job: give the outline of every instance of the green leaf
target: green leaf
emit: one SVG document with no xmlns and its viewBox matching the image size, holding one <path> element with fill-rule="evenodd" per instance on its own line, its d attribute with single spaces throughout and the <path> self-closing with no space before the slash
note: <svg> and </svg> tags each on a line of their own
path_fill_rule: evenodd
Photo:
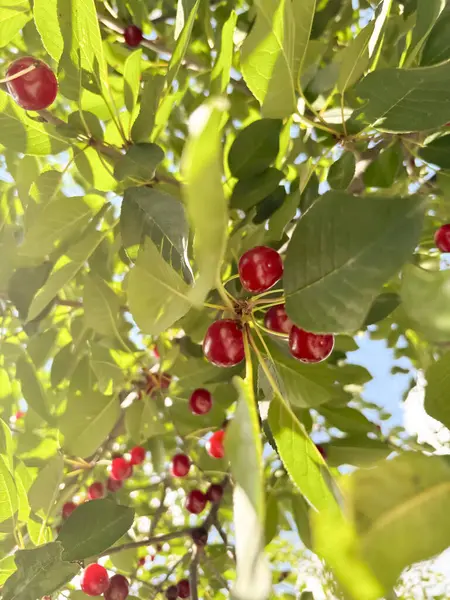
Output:
<svg viewBox="0 0 450 600">
<path fill-rule="evenodd" d="M 109 548 L 129 530 L 133 524 L 134 518 L 134 509 L 119 505 L 109 498 L 80 504 L 64 523 L 57 539 L 64 547 L 63 558 L 69 561 L 81 560 L 98 554 Z"/>
<path fill-rule="evenodd" d="M 279 151 L 279 139 L 281 131 L 282 121 L 275 119 L 261 119 L 252 123 L 238 133 L 230 149 L 228 156 L 228 165 L 233 176 L 242 179 L 247 179 L 255 175 L 259 175 L 269 167 L 275 160 Z"/>
<path fill-rule="evenodd" d="M 132 113 L 136 105 L 139 93 L 140 85 L 142 50 L 140 49 L 131 53 L 128 57 L 125 63 L 123 78 L 125 104 L 129 113 Z"/>
<path fill-rule="evenodd" d="M 422 47 L 429 34 L 444 8 L 446 4 L 446 0 L 417 0 L 416 23 L 412 33 L 412 38 L 405 64 L 407 66 L 411 65 L 419 54 Z"/>
<path fill-rule="evenodd" d="M 283 118 L 291 115 L 296 109 L 296 95 L 295 90 L 297 75 L 295 69 L 300 69 L 302 57 L 306 48 L 308 26 L 306 22 L 302 24 L 301 36 L 296 44 L 296 30 L 294 18 L 298 16 L 301 22 L 301 12 L 298 8 L 294 13 L 291 2 L 287 0 L 255 0 L 256 21 L 241 48 L 241 68 L 244 79 L 250 89 L 261 105 L 263 116 L 273 118 Z M 309 0 L 306 10 L 310 12 L 310 7 L 313 3 Z M 297 61 L 295 50 L 297 50 Z"/>
<path fill-rule="evenodd" d="M 121 338 L 118 329 L 120 306 L 120 301 L 112 289 L 99 277 L 90 273 L 84 280 L 84 292 L 83 296 L 84 316 L 86 325 L 101 335 Z"/>
<path fill-rule="evenodd" d="M 448 113 L 447 104 L 450 100 L 450 64 L 446 63 L 438 66 L 412 69 L 378 69 L 365 77 L 355 88 L 356 94 L 364 103 L 362 107 L 355 112 L 354 117 L 366 123 L 374 124 L 378 129 L 395 132 L 402 132 L 421 131 L 438 128 L 448 122 Z"/>
<path fill-rule="evenodd" d="M 2 591 L 2 600 L 34 600 L 55 592 L 72 579 L 80 569 L 79 565 L 63 561 L 61 557 L 63 547 L 58 541 L 29 550 L 19 550 L 15 555 L 17 570 L 6 582 Z"/>
<path fill-rule="evenodd" d="M 217 55 L 211 74 L 210 91 L 211 95 L 216 95 L 225 93 L 230 80 L 230 71 L 232 66 L 234 46 L 233 38 L 236 26 L 237 18 L 237 14 L 233 9 L 222 28 L 220 50 Z"/>
<path fill-rule="evenodd" d="M 450 58 L 450 49 L 448 45 L 448 38 L 450 30 L 450 14 L 446 11 L 444 11 L 427 38 L 422 52 L 421 61 L 421 66 L 428 66 L 444 62 Z"/>
<path fill-rule="evenodd" d="M 9 519 L 14 519 L 19 507 L 18 498 L 18 494 L 15 482 L 4 456 L 0 455 L 0 524 Z"/>
<path fill-rule="evenodd" d="M 29 470 L 22 461 L 18 461 L 14 473 L 14 478 L 16 485 L 18 497 L 18 508 L 17 521 L 20 523 L 27 523 L 30 513 L 30 506 L 28 497 L 28 493 L 31 486 L 32 480 Z"/>
<path fill-rule="evenodd" d="M 311 34 L 314 17 L 316 9 L 316 0 L 305 0 L 301 2 L 293 2 L 291 5 L 293 19 L 293 23 L 287 22 L 287 28 L 295 27 L 294 46 L 294 69 L 295 84 L 300 88 L 301 77 L 304 70 L 304 66 Z M 289 32 L 285 37 L 289 40 Z M 289 8 L 286 16 L 289 18 Z"/>
<path fill-rule="evenodd" d="M 446 353 L 436 362 L 429 367 L 426 373 L 426 378 L 427 382 L 425 398 L 425 409 L 427 414 L 441 422 L 448 428 L 450 425 L 450 407 L 448 401 L 448 383 L 450 372 L 449 368 L 450 362 L 450 353 Z"/>
<path fill-rule="evenodd" d="M 369 438 L 362 434 L 355 434 L 341 439 L 333 439 L 329 444 L 321 444 L 325 453 L 327 464 L 331 467 L 336 467 L 344 464 L 348 464 L 360 467 L 372 466 L 373 464 L 386 458 L 393 450 L 386 442 L 379 440 Z"/>
<path fill-rule="evenodd" d="M 239 393 L 235 416 L 227 429 L 225 440 L 226 457 L 229 459 L 235 485 L 233 497 L 236 553 L 237 561 L 237 576 L 233 591 L 234 598 L 241 600 L 266 600 L 271 590 L 271 575 L 269 565 L 263 553 L 264 541 L 265 505 L 264 482 L 261 435 L 258 414 L 252 384 L 235 376 L 233 382 Z"/>
<path fill-rule="evenodd" d="M 62 455 L 55 455 L 45 466 L 39 473 L 37 477 L 34 481 L 29 491 L 28 495 L 31 508 L 36 514 L 42 511 L 42 515 L 45 520 L 49 517 L 57 499 L 59 492 L 59 487 L 63 480 L 64 468 L 64 460 Z"/>
<path fill-rule="evenodd" d="M 337 89 L 342 94 L 359 80 L 369 66 L 370 58 L 369 43 L 374 31 L 374 24 L 369 22 L 359 33 L 350 43 L 350 44 L 337 55 L 336 60 L 339 60 L 339 73 L 337 83 Z"/>
<path fill-rule="evenodd" d="M 113 359 L 109 350 L 99 345 L 100 344 L 91 343 L 91 359 L 90 363 L 93 371 L 97 379 L 100 392 L 104 394 L 113 392 L 118 386 L 124 385 L 124 372 Z"/>
<path fill-rule="evenodd" d="M 187 313 L 191 306 L 187 296 L 189 288 L 175 270 L 162 258 L 153 242 L 148 239 L 140 252 L 135 266 L 131 271 L 127 280 L 127 290 L 129 306 L 135 320 L 142 331 L 157 336 L 171 326 L 179 319 Z"/>
<path fill-rule="evenodd" d="M 2 587 L 5 582 L 12 574 L 16 570 L 15 561 L 15 556 L 7 556 L 0 560 L 0 584 Z"/>
<path fill-rule="evenodd" d="M 68 148 L 68 143 L 66 139 L 59 135 L 55 127 L 49 124 L 44 124 L 32 118 L 10 98 L 6 92 L 0 90 L 0 143 L 7 148 L 16 152 L 22 152 L 29 155 L 43 155 L 56 154 Z"/>
<path fill-rule="evenodd" d="M 221 142 L 223 118 L 227 106 L 222 99 L 216 99 L 202 106 L 191 118 L 190 135 L 183 153 L 182 164 L 185 181 L 184 191 L 188 216 L 194 237 L 194 253 L 198 275 L 189 294 L 192 304 L 201 307 L 211 289 L 217 285 L 220 280 L 221 268 L 227 241 L 228 217 L 228 207 L 222 184 L 223 173 L 222 166 L 223 162 Z"/>
<path fill-rule="evenodd" d="M 395 144 L 381 153 L 377 159 L 368 166 L 363 176 L 364 184 L 368 187 L 390 188 L 393 185 L 397 178 L 403 162 L 403 151 L 399 144 Z"/>
<path fill-rule="evenodd" d="M 400 296 L 395 293 L 387 292 L 379 295 L 375 300 L 365 320 L 364 326 L 366 326 L 380 322 L 391 314 L 400 304 Z"/>
<path fill-rule="evenodd" d="M 0 22 L 0 47 L 6 47 L 16 35 L 31 18 L 30 12 L 30 8 L 28 0 L 0 0 L 0 11 L 1 15 Z"/>
<path fill-rule="evenodd" d="M 76 395 L 69 395 L 66 410 L 59 420 L 59 428 L 64 437 L 64 447 L 67 452 L 73 455 L 85 458 L 93 454 L 110 433 L 120 417 L 119 399 L 115 396 L 106 396 L 94 391 L 88 394 Z"/>
<path fill-rule="evenodd" d="M 428 271 L 413 265 L 408 265 L 404 271 L 402 279 L 401 296 L 402 304 L 407 315 L 418 329 L 424 333 L 429 339 L 436 341 L 448 341 L 450 333 L 450 271 L 446 270 L 440 271 Z"/>
<path fill-rule="evenodd" d="M 139 112 L 133 124 L 131 131 L 131 139 L 136 143 L 148 142 L 152 133 L 159 101 L 164 84 L 164 77 L 157 75 L 150 77 L 147 73 L 143 86 L 140 105 Z"/>
<path fill-rule="evenodd" d="M 156 405 L 152 398 L 144 397 L 142 400 L 136 401 L 126 409 L 125 416 L 125 423 L 128 434 L 133 441 L 137 444 L 141 444 L 154 437 L 165 433 L 164 423 L 162 422 Z"/>
<path fill-rule="evenodd" d="M 53 419 L 49 416 L 48 401 L 44 389 L 33 364 L 26 357 L 22 357 L 17 361 L 16 372 L 16 376 L 20 382 L 23 396 L 31 408 L 43 419 L 48 422 L 52 422 Z"/>
<path fill-rule="evenodd" d="M 234 209 L 238 208 L 247 211 L 272 193 L 277 187 L 279 183 L 284 176 L 282 172 L 272 167 L 268 167 L 265 171 L 256 175 L 239 180 L 235 186 L 230 201 L 230 207 Z"/>
<path fill-rule="evenodd" d="M 117 162 L 114 171 L 114 175 L 119 181 L 123 181 L 126 185 L 148 183 L 152 181 L 154 177 L 156 168 L 164 157 L 164 152 L 158 145 L 149 143 L 145 144 L 137 144 L 130 147 L 125 155 L 120 158 Z"/>
<path fill-rule="evenodd" d="M 330 425 L 339 429 L 344 432 L 359 433 L 366 433 L 373 432 L 375 429 L 374 425 L 358 410 L 348 407 L 343 406 L 339 407 L 327 406 L 321 406 L 319 411 L 326 419 Z"/>
<path fill-rule="evenodd" d="M 418 155 L 424 161 L 438 166 L 444 169 L 450 169 L 450 135 L 445 135 L 436 139 L 435 139 L 430 143 L 419 149 Z"/>
<path fill-rule="evenodd" d="M 343 153 L 341 157 L 335 162 L 330 167 L 327 180 L 331 188 L 339 190 L 340 189 L 344 190 L 350 185 L 355 173 L 356 162 L 354 154 L 349 151 Z"/>
<path fill-rule="evenodd" d="M 296 494 L 298 495 L 293 496 L 291 501 L 292 507 L 292 511 L 298 534 L 304 544 L 307 548 L 312 549 L 312 534 L 310 524 L 310 516 L 311 508 L 302 495 Z"/>
<path fill-rule="evenodd" d="M 58 5 L 61 0 L 34 0 L 34 21 L 37 29 L 40 35 L 44 46 L 50 56 L 58 63 L 60 59 L 64 48 L 64 41 L 62 31 L 70 26 L 70 10 L 58 10 Z"/>
<path fill-rule="evenodd" d="M 9 469 L 12 471 L 14 466 L 14 455 L 13 440 L 10 428 L 8 426 L 1 418 L 0 421 L 0 453 L 3 457 Z M 0 380 L 0 384 L 2 383 Z"/>
<path fill-rule="evenodd" d="M 328 481 L 332 479 L 320 454 L 293 412 L 280 397 L 274 396 L 270 405 L 268 417 L 269 424 L 281 459 L 291 479 L 312 506 L 319 510 L 337 510 L 336 502 Z"/>
<path fill-rule="evenodd" d="M 409 257 L 417 244 L 421 230 L 424 208 L 423 201 L 417 197 L 356 197 L 338 192 L 330 192 L 318 198 L 306 213 L 301 217 L 289 244 L 285 265 L 284 282 L 287 312 L 295 323 L 309 331 L 318 332 L 350 332 L 359 328 L 363 323 L 371 305 L 385 282 L 395 275 Z"/>
<path fill-rule="evenodd" d="M 8 286 L 8 293 L 9 297 L 18 310 L 21 319 L 25 319 L 28 313 L 29 307 L 36 293 L 46 281 L 52 268 L 52 264 L 49 260 L 36 267 L 22 268 L 17 269 L 10 278 Z"/>
</svg>

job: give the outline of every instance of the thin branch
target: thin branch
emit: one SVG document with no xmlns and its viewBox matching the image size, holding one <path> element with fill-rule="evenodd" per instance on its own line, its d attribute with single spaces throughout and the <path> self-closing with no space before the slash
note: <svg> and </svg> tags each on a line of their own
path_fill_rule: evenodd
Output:
<svg viewBox="0 0 450 600">
<path fill-rule="evenodd" d="M 199 553 L 195 548 L 193 555 L 190 567 L 190 588 L 191 600 L 199 600 L 198 591 L 198 575 Z"/>
<path fill-rule="evenodd" d="M 99 557 L 110 555 L 129 549 L 133 549 L 149 545 L 154 545 L 175 539 L 189 536 L 192 531 L 192 527 L 177 530 L 166 534 L 150 537 L 139 541 L 126 543 L 118 546 L 112 547 L 100 554 Z"/>
<path fill-rule="evenodd" d="M 164 501 L 165 501 L 167 489 L 167 483 L 163 482 L 161 495 L 160 496 L 160 503 L 154 514 L 150 527 L 149 534 L 151 536 L 153 535 L 159 523 L 159 522 L 165 511 Z"/>
</svg>

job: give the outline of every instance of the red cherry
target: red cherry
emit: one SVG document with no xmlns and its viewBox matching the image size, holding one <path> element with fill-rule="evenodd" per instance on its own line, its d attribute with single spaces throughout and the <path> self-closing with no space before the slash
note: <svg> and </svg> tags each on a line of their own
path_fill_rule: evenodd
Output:
<svg viewBox="0 0 450 600">
<path fill-rule="evenodd" d="M 169 586 L 166 591 L 166 599 L 169 600 L 176 600 L 178 597 L 178 587 L 175 585 L 171 585 L 173 586 Z"/>
<path fill-rule="evenodd" d="M 199 547 L 203 547 L 206 546 L 208 539 L 208 531 L 207 529 L 203 527 L 198 527 L 200 528 L 196 528 L 192 529 L 191 534 L 191 538 L 194 543 Z"/>
<path fill-rule="evenodd" d="M 145 461 L 146 452 L 145 448 L 144 448 L 140 446 L 137 446 L 132 448 L 131 453 L 130 451 L 131 457 L 130 464 L 134 465 L 138 465 Z"/>
<path fill-rule="evenodd" d="M 209 439 L 206 444 L 206 448 L 208 453 L 211 457 L 220 459 L 224 457 L 225 453 L 223 442 L 224 441 L 225 431 L 223 430 L 217 430 Z"/>
<path fill-rule="evenodd" d="M 104 594 L 104 600 L 124 600 L 127 598 L 129 591 L 129 584 L 127 579 L 123 575 L 117 574 L 110 579 L 110 583 L 108 588 Z"/>
<path fill-rule="evenodd" d="M 178 595 L 179 598 L 189 598 L 190 596 L 190 584 L 188 579 L 183 579 L 179 581 L 177 585 Z"/>
<path fill-rule="evenodd" d="M 141 557 L 140 559 L 139 557 L 138 564 L 140 566 L 144 566 L 146 562 L 146 557 Z"/>
<path fill-rule="evenodd" d="M 133 470 L 133 466 L 125 458 L 121 457 L 117 457 L 112 460 L 111 467 L 111 478 L 118 481 L 122 481 L 132 476 Z"/>
<path fill-rule="evenodd" d="M 264 324 L 267 329 L 280 333 L 289 334 L 292 328 L 293 324 L 289 318 L 286 312 L 284 303 L 270 308 L 265 315 L 264 320 Z"/>
<path fill-rule="evenodd" d="M 107 481 L 107 489 L 111 492 L 115 492 L 119 490 L 123 487 L 123 482 L 121 481 L 115 480 L 110 477 Z"/>
<path fill-rule="evenodd" d="M 26 413 L 21 411 L 17 411 L 15 414 L 15 419 L 18 420 L 22 419 L 25 415 Z"/>
<path fill-rule="evenodd" d="M 238 267 L 240 279 L 243 287 L 249 292 L 258 293 L 263 292 L 271 288 L 276 282 L 280 280 L 283 274 L 283 263 L 281 257 L 277 251 L 269 247 L 263 246 L 257 246 L 244 253 L 240 258 Z"/>
<path fill-rule="evenodd" d="M 216 503 L 220 502 L 223 496 L 223 487 L 219 484 L 211 484 L 208 489 L 206 493 L 207 498 L 210 502 L 215 503 Z"/>
<path fill-rule="evenodd" d="M 77 506 L 78 505 L 73 502 L 68 502 L 63 505 L 62 510 L 62 517 L 63 519 L 67 519 L 73 512 L 77 507 Z"/>
<path fill-rule="evenodd" d="M 207 389 L 200 388 L 193 391 L 190 397 L 189 401 L 189 405 L 192 413 L 196 415 L 202 415 L 206 414 L 211 410 L 212 406 L 212 397 L 211 393 Z"/>
<path fill-rule="evenodd" d="M 158 349 L 157 346 L 155 346 L 152 348 L 152 352 L 155 359 L 159 360 L 160 358 L 160 354 Z"/>
<path fill-rule="evenodd" d="M 99 596 L 107 590 L 109 585 L 109 577 L 105 568 L 97 563 L 92 563 L 84 571 L 81 583 L 81 588 L 84 593 L 90 596 Z"/>
<path fill-rule="evenodd" d="M 289 346 L 291 354 L 297 359 L 306 363 L 316 363 L 325 360 L 332 352 L 334 345 L 334 336 L 331 334 L 316 334 L 308 332 L 294 325 L 291 330 L 289 338 Z"/>
<path fill-rule="evenodd" d="M 193 514 L 200 514 L 204 509 L 206 505 L 207 501 L 206 495 L 198 489 L 194 489 L 187 495 L 185 506 L 188 511 Z"/>
<path fill-rule="evenodd" d="M 438 249 L 442 252 L 446 253 L 450 252 L 450 224 L 445 224 L 438 229 L 435 234 L 435 243 Z"/>
<path fill-rule="evenodd" d="M 135 47 L 139 45 L 143 38 L 142 30 L 135 25 L 130 25 L 125 28 L 124 32 L 124 36 L 126 44 L 131 47 Z"/>
<path fill-rule="evenodd" d="M 171 472 L 174 477 L 185 477 L 189 473 L 191 462 L 188 456 L 184 454 L 180 453 L 174 456 L 172 460 Z"/>
<path fill-rule="evenodd" d="M 324 460 L 326 460 L 327 457 L 326 452 L 322 445 L 318 444 L 316 444 L 316 447 L 318 451 L 321 455 Z"/>
<path fill-rule="evenodd" d="M 58 87 L 56 76 L 47 64 L 40 60 L 27 56 L 16 60 L 9 66 L 6 76 L 10 77 L 32 66 L 36 66 L 33 70 L 7 82 L 8 91 L 18 105 L 27 110 L 41 110 L 46 108 L 53 103 L 57 95 Z"/>
<path fill-rule="evenodd" d="M 229 319 L 225 319 L 216 321 L 210 325 L 206 333 L 203 343 L 203 352 L 208 361 L 217 366 L 222 367 L 231 367 L 236 365 L 242 361 L 245 357 L 243 333 L 237 321 Z"/>
<path fill-rule="evenodd" d="M 104 485 L 100 482 L 95 482 L 89 486 L 88 489 L 88 498 L 91 500 L 99 499 L 104 497 L 105 493 Z"/>
</svg>

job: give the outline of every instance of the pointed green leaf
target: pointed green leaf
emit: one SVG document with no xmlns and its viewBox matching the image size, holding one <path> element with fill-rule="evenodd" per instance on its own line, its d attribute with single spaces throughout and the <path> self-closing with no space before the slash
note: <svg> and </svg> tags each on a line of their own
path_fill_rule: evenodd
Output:
<svg viewBox="0 0 450 600">
<path fill-rule="evenodd" d="M 6 47 L 16 35 L 31 18 L 29 0 L 0 0 L 0 47 Z"/>
<path fill-rule="evenodd" d="M 47 519 L 51 515 L 51 511 L 55 503 L 59 493 L 59 487 L 62 482 L 64 470 L 64 460 L 62 455 L 55 455 L 45 466 L 39 473 L 37 477 L 34 481 L 29 491 L 29 500 L 31 508 L 36 514 L 42 512 L 43 519 Z"/>
<path fill-rule="evenodd" d="M 86 325 L 98 333 L 105 336 L 115 337 L 118 333 L 118 326 L 120 306 L 120 301 L 112 289 L 99 277 L 90 273 L 84 280 L 84 293 L 83 298 L 84 314 Z"/>
<path fill-rule="evenodd" d="M 221 94 L 225 93 L 230 80 L 230 72 L 232 64 L 234 47 L 233 35 L 234 35 L 237 19 L 237 13 L 233 10 L 223 26 L 221 34 L 221 41 L 220 50 L 218 54 L 211 73 L 211 80 L 210 89 L 211 95 Z"/>
<path fill-rule="evenodd" d="M 125 63 L 124 73 L 123 75 L 125 104 L 128 111 L 132 113 L 136 105 L 139 93 L 140 85 L 141 66 L 142 50 L 139 49 L 129 55 Z"/>
<path fill-rule="evenodd" d="M 279 151 L 279 141 L 282 123 L 277 119 L 261 119 L 252 123 L 238 133 L 230 149 L 228 156 L 228 162 L 230 170 L 234 177 L 241 179 L 247 179 L 254 176 L 262 174 L 275 160 Z"/>
<path fill-rule="evenodd" d="M 34 365 L 24 357 L 21 357 L 18 362 L 16 368 L 16 375 L 20 382 L 23 396 L 27 402 L 36 412 L 41 418 L 48 422 L 51 420 L 48 409 L 48 401 L 44 389 L 36 372 Z"/>
<path fill-rule="evenodd" d="M 450 353 L 446 353 L 436 362 L 429 367 L 426 373 L 427 386 L 426 387 L 425 404 L 424 406 L 427 414 L 441 422 L 445 427 L 450 428 L 450 406 L 448 402 L 448 385 L 450 373 Z"/>
</svg>

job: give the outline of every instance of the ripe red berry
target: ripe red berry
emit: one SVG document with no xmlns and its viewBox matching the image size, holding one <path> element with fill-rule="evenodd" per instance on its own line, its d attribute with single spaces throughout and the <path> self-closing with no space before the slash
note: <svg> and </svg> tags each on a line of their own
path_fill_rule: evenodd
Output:
<svg viewBox="0 0 450 600">
<path fill-rule="evenodd" d="M 177 585 L 178 595 L 179 598 L 189 598 L 190 596 L 190 584 L 188 579 L 183 579 L 179 581 Z"/>
<path fill-rule="evenodd" d="M 63 519 L 67 519 L 73 512 L 77 507 L 77 506 L 78 505 L 73 502 L 68 502 L 63 505 L 62 510 L 62 517 Z"/>
<path fill-rule="evenodd" d="M 104 485 L 100 482 L 95 482 L 89 486 L 88 489 L 88 498 L 91 500 L 99 499 L 104 497 L 105 492 Z"/>
<path fill-rule="evenodd" d="M 127 598 L 129 591 L 129 584 L 127 579 L 123 575 L 117 574 L 110 579 L 110 583 L 108 588 L 104 594 L 104 600 L 124 600 Z"/>
<path fill-rule="evenodd" d="M 133 465 L 138 465 L 142 463 L 145 459 L 146 453 L 146 449 L 140 446 L 135 446 L 137 447 L 133 447 L 130 453 L 131 454 L 131 458 L 130 463 Z"/>
<path fill-rule="evenodd" d="M 269 247 L 263 246 L 257 246 L 247 251 L 241 256 L 238 267 L 240 279 L 243 287 L 249 292 L 258 293 L 263 292 L 271 288 L 283 276 L 283 263 L 281 257 L 277 251 Z"/>
<path fill-rule="evenodd" d="M 121 481 L 115 480 L 110 477 L 107 481 L 107 489 L 111 492 L 115 492 L 122 488 L 123 486 L 123 482 Z"/>
<path fill-rule="evenodd" d="M 223 487 L 219 484 L 211 484 L 208 489 L 206 493 L 207 498 L 210 502 L 215 503 L 216 503 L 220 502 L 223 496 Z"/>
<path fill-rule="evenodd" d="M 124 36 L 126 44 L 131 47 L 135 47 L 139 45 L 143 38 L 142 30 L 135 25 L 130 25 L 125 28 L 124 32 Z"/>
<path fill-rule="evenodd" d="M 442 252 L 446 253 L 450 252 L 450 224 L 445 224 L 438 229 L 435 234 L 435 243 L 437 248 Z"/>
<path fill-rule="evenodd" d="M 196 528 L 192 529 L 191 533 L 191 537 L 192 541 L 199 547 L 203 547 L 206 546 L 208 539 L 208 533 L 207 529 L 203 527 L 198 527 L 200 528 Z"/>
<path fill-rule="evenodd" d="M 264 320 L 264 324 L 266 328 L 272 331 L 280 333 L 289 334 L 292 328 L 293 324 L 289 318 L 286 312 L 284 303 L 270 308 L 265 315 Z"/>
<path fill-rule="evenodd" d="M 291 354 L 297 359 L 306 363 L 316 363 L 325 360 L 332 352 L 334 345 L 334 336 L 331 334 L 316 334 L 308 332 L 294 325 L 291 330 L 289 338 L 289 346 Z"/>
<path fill-rule="evenodd" d="M 16 103 L 23 108 L 27 110 L 41 110 L 46 108 L 52 104 L 56 98 L 58 87 L 56 76 L 47 64 L 40 60 L 27 56 L 15 60 L 9 67 L 7 71 L 7 77 L 10 77 L 34 65 L 34 69 L 18 77 L 7 82 L 7 88 Z"/>
<path fill-rule="evenodd" d="M 191 462 L 188 456 L 184 454 L 180 453 L 174 456 L 172 460 L 171 472 L 174 477 L 185 477 L 189 473 Z"/>
<path fill-rule="evenodd" d="M 204 509 L 206 505 L 207 501 L 206 495 L 198 489 L 195 489 L 190 492 L 187 497 L 185 506 L 187 510 L 191 513 L 196 514 L 200 514 Z"/>
<path fill-rule="evenodd" d="M 97 563 L 92 563 L 84 571 L 81 582 L 81 588 L 84 593 L 90 596 L 98 596 L 104 593 L 108 589 L 109 583 L 109 577 L 105 568 Z"/>
<path fill-rule="evenodd" d="M 230 319 L 225 319 L 216 321 L 210 325 L 206 333 L 203 343 L 203 351 L 206 358 L 215 365 L 221 367 L 231 367 L 236 365 L 242 361 L 245 357 L 243 333 L 237 321 Z"/>
<path fill-rule="evenodd" d="M 326 457 L 326 452 L 322 445 L 318 444 L 316 444 L 316 447 L 319 452 L 324 460 L 326 460 L 327 456 Z"/>
<path fill-rule="evenodd" d="M 202 415 L 206 414 L 211 410 L 212 406 L 212 397 L 211 393 L 207 389 L 200 388 L 193 391 L 190 397 L 189 401 L 189 405 L 192 413 L 196 415 Z"/>
<path fill-rule="evenodd" d="M 133 466 L 123 457 L 117 457 L 113 459 L 111 465 L 111 478 L 118 481 L 122 481 L 129 478 L 132 474 L 133 470 Z"/>
<path fill-rule="evenodd" d="M 217 430 L 209 439 L 206 444 L 206 448 L 208 453 L 211 457 L 220 459 L 224 457 L 225 453 L 223 441 L 224 441 L 225 431 L 223 430 Z"/>
<path fill-rule="evenodd" d="M 15 419 L 18 420 L 22 419 L 25 415 L 26 413 L 22 411 L 17 411 L 15 414 Z"/>
<path fill-rule="evenodd" d="M 169 600 L 176 600 L 178 597 L 178 587 L 175 585 L 171 585 L 173 586 L 169 586 L 166 591 L 166 599 Z"/>
<path fill-rule="evenodd" d="M 140 559 L 139 557 L 138 564 L 140 566 L 144 566 L 146 562 L 146 557 L 141 557 Z"/>
</svg>

